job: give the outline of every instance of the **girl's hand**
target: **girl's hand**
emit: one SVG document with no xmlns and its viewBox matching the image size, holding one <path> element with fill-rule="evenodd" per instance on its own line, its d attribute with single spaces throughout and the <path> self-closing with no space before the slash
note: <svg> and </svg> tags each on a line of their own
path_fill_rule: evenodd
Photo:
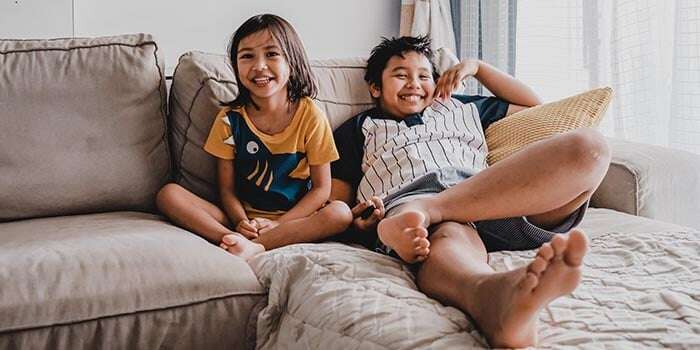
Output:
<svg viewBox="0 0 700 350">
<path fill-rule="evenodd" d="M 375 229 L 380 220 L 385 216 L 385 210 L 383 202 L 379 197 L 374 196 L 367 201 L 358 204 L 351 209 L 354 218 L 353 223 L 355 228 L 361 231 L 369 231 Z M 363 219 L 361 215 L 371 205 L 375 208 L 369 216 Z"/>
<path fill-rule="evenodd" d="M 479 69 L 479 59 L 466 59 L 452 67 L 443 73 L 436 83 L 436 88 L 434 94 L 435 98 L 446 100 L 451 97 L 453 91 L 458 88 L 461 82 L 467 77 L 476 75 Z"/>
<path fill-rule="evenodd" d="M 253 239 L 258 237 L 259 232 L 256 224 L 254 220 L 243 219 L 239 221 L 235 228 L 235 231 L 241 234 L 245 237 L 249 239 Z"/>
<path fill-rule="evenodd" d="M 259 234 L 263 234 L 270 230 L 279 225 L 279 222 L 277 221 L 264 218 L 256 218 L 252 220 L 255 222 L 255 223 Z"/>
</svg>

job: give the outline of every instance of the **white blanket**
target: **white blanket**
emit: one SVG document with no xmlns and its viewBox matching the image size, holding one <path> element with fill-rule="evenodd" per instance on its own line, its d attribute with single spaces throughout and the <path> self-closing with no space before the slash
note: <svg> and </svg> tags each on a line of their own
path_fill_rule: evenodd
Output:
<svg viewBox="0 0 700 350">
<path fill-rule="evenodd" d="M 265 253 L 251 263 L 262 285 L 269 288 L 268 304 L 257 316 L 257 349 L 443 349 L 485 347 L 486 343 L 467 317 L 457 309 L 445 306 L 417 291 L 412 274 L 397 260 L 365 250 L 335 243 L 293 245 Z M 680 348 L 700 348 L 700 233 L 689 229 L 677 231 L 624 233 L 616 232 L 602 233 L 591 239 L 591 251 L 584 260 L 583 281 L 572 295 L 559 298 L 541 312 L 538 331 L 541 347 L 569 346 L 599 348 L 639 347 Z M 524 266 L 536 251 L 494 253 L 490 255 L 490 264 L 498 271 Z"/>
</svg>

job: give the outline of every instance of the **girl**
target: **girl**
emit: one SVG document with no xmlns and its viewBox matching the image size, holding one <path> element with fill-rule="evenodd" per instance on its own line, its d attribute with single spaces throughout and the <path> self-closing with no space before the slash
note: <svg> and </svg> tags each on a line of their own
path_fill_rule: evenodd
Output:
<svg viewBox="0 0 700 350">
<path fill-rule="evenodd" d="M 215 119 L 204 149 L 217 158 L 217 174 L 221 208 L 208 202 L 176 184 L 167 184 L 157 195 L 157 207 L 175 223 L 219 245 L 229 252 L 247 260 L 263 251 L 294 243 L 317 241 L 345 230 L 352 222 L 352 214 L 345 202 L 333 201 L 324 206 L 329 197 L 331 186 L 330 163 L 338 158 L 329 124 L 324 114 L 311 100 L 317 91 L 303 46 L 296 32 L 288 22 L 276 15 L 265 14 L 251 17 L 235 31 L 229 47 L 229 57 L 238 83 L 239 95 L 222 109 Z"/>
</svg>

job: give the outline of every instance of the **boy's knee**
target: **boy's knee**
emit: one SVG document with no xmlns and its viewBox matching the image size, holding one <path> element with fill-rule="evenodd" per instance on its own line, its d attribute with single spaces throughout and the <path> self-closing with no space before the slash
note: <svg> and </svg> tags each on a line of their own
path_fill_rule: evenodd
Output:
<svg viewBox="0 0 700 350">
<path fill-rule="evenodd" d="M 565 147 L 563 147 L 568 159 L 574 162 L 575 166 L 579 168 L 583 171 L 588 172 L 603 167 L 607 168 L 611 158 L 611 151 L 603 135 L 597 131 L 591 128 L 581 128 L 562 135 L 564 138 Z"/>
<path fill-rule="evenodd" d="M 457 222 L 449 221 L 447 222 L 443 222 L 437 225 L 433 230 L 431 236 L 431 240 L 444 239 L 450 239 L 452 240 L 469 238 L 477 232 L 469 225 L 462 224 Z"/>
</svg>

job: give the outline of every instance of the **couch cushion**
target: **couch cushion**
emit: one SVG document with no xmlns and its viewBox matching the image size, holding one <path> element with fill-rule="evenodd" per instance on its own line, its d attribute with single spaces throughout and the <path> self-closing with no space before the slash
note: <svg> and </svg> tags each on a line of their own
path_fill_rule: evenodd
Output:
<svg viewBox="0 0 700 350">
<path fill-rule="evenodd" d="M 226 56 L 193 51 L 181 56 L 174 74 L 170 96 L 171 146 L 175 164 L 176 174 L 175 181 L 196 194 L 212 202 L 217 201 L 215 170 L 216 160 L 202 149 L 217 111 L 221 108 L 221 103 L 234 99 L 238 91 L 234 74 Z M 363 80 L 365 61 L 359 57 L 352 59 L 324 60 L 311 61 L 311 66 L 320 90 L 316 102 L 329 118 L 332 127 L 335 128 L 355 114 L 372 107 L 373 103 Z"/>
<path fill-rule="evenodd" d="M 214 300 L 233 297 L 241 315 L 230 315 L 246 321 L 251 308 L 264 292 L 248 265 L 242 260 L 190 233 L 167 223 L 154 215 L 132 212 L 115 212 L 111 213 L 25 220 L 0 224 L 0 298 L 0 333 L 84 322 L 109 317 L 181 307 Z M 246 325 L 242 323 L 230 326 L 239 330 Z"/>
<path fill-rule="evenodd" d="M 0 40 L 0 174 L 0 221 L 32 217 L 116 210 L 147 210 L 153 208 L 154 195 L 169 176 L 169 154 L 166 141 L 165 108 L 165 88 L 158 48 L 150 35 L 139 34 L 103 38 L 40 40 Z"/>
</svg>

